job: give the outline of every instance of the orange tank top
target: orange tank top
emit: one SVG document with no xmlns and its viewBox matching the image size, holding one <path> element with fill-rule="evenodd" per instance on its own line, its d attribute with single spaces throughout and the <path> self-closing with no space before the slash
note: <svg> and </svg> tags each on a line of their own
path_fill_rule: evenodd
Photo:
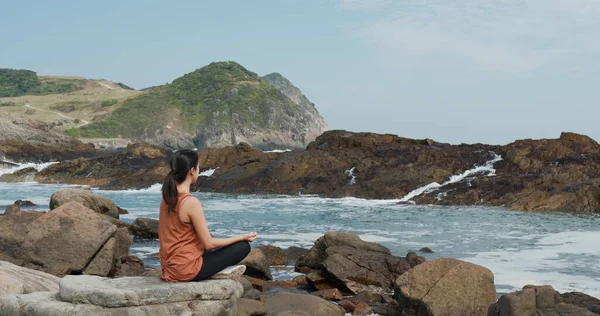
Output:
<svg viewBox="0 0 600 316">
<path fill-rule="evenodd" d="M 192 223 L 185 223 L 180 220 L 179 213 L 182 203 L 187 197 L 191 197 L 190 193 L 179 194 L 176 209 L 172 212 L 168 212 L 168 207 L 164 200 L 161 201 L 159 219 L 159 254 L 162 273 L 161 279 L 168 282 L 189 281 L 197 275 L 202 266 L 202 258 L 205 248 L 196 232 Z"/>
</svg>

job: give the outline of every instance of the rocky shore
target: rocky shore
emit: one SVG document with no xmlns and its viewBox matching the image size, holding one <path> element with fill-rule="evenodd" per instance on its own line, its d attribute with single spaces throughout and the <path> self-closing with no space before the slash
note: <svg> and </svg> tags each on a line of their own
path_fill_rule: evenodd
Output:
<svg viewBox="0 0 600 316">
<path fill-rule="evenodd" d="M 563 132 L 558 139 L 521 140 L 502 146 L 475 144 L 449 145 L 428 139 L 416 140 L 390 135 L 328 131 L 309 144 L 306 149 L 283 152 L 263 152 L 244 143 L 219 149 L 204 149 L 199 151 L 202 170 L 211 170 L 210 176 L 201 177 L 195 189 L 200 191 L 251 194 L 315 194 L 326 197 L 342 197 L 351 196 L 370 199 L 395 199 L 400 203 L 452 205 L 478 205 L 501 206 L 517 210 L 540 211 L 600 212 L 600 147 L 597 142 L 587 136 Z M 22 181 L 26 178 L 43 183 L 61 183 L 90 185 L 108 189 L 144 188 L 160 182 L 168 171 L 166 162 L 172 152 L 158 146 L 143 144 L 133 144 L 122 150 L 105 151 L 90 157 L 62 161 L 39 172 L 32 170 L 3 175 L 0 181 Z"/>
<path fill-rule="evenodd" d="M 119 221 L 120 208 L 111 200 L 82 189 L 65 189 L 53 193 L 48 212 L 14 210 L 0 216 L 0 310 L 3 315 L 64 315 L 68 314 L 137 315 L 245 315 L 367 315 L 376 314 L 384 316 L 437 315 L 497 316 L 502 315 L 599 315 L 600 300 L 579 292 L 559 293 L 549 285 L 528 285 L 519 291 L 498 296 L 495 289 L 493 272 L 482 266 L 451 258 L 426 259 L 414 252 L 398 257 L 382 245 L 361 240 L 357 234 L 346 232 L 325 232 L 309 250 L 295 247 L 284 249 L 273 246 L 254 247 L 242 263 L 248 267 L 244 276 L 229 280 L 213 280 L 196 283 L 165 283 L 158 280 L 160 269 L 150 270 L 139 258 L 128 256 L 133 234 L 141 238 L 158 238 L 155 220 L 139 218 L 129 225 Z M 272 272 L 285 266 L 293 266 L 298 275 L 289 280 L 273 280 Z M 431 252 L 427 247 L 421 252 Z"/>
</svg>

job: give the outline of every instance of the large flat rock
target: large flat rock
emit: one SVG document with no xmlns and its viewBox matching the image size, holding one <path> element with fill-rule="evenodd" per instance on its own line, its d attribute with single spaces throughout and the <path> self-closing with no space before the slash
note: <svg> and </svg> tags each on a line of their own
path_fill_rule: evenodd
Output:
<svg viewBox="0 0 600 316">
<path fill-rule="evenodd" d="M 175 315 L 198 316 L 235 316 L 237 312 L 236 298 L 232 297 L 228 300 L 223 301 L 215 300 L 204 300 L 186 301 L 173 303 L 111 308 L 87 304 L 74 304 L 61 301 L 58 292 L 39 292 L 25 295 L 13 295 L 0 297 L 0 309 L 2 316 L 79 316 L 97 315 L 106 316 L 154 316 Z"/>
<path fill-rule="evenodd" d="M 222 301 L 232 299 L 237 300 L 243 293 L 243 287 L 239 282 L 232 280 L 209 280 L 201 282 L 162 282 L 158 277 L 128 277 L 113 279 L 87 275 L 65 276 L 60 283 L 60 297 L 62 301 L 78 304 L 88 304 L 106 307 L 121 307 L 172 303 L 199 300 L 205 301 L 209 300 Z"/>
<path fill-rule="evenodd" d="M 18 266 L 9 262 L 4 261 L 0 261 L 0 296 L 12 294 L 25 294 L 44 291 L 58 291 L 60 278 L 56 277 L 56 276 L 39 271 Z"/>
</svg>

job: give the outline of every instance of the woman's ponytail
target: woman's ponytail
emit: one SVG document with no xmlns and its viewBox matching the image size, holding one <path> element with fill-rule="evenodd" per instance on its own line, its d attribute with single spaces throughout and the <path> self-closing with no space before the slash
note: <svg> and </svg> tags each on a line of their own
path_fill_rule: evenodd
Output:
<svg viewBox="0 0 600 316">
<path fill-rule="evenodd" d="M 164 200 L 168 207 L 168 211 L 170 212 L 174 211 L 177 203 L 178 197 L 177 184 L 174 170 L 171 170 L 164 180 L 162 187 L 162 196 Z"/>
<path fill-rule="evenodd" d="M 175 153 L 175 154 L 171 159 L 169 163 L 171 171 L 169 173 L 165 178 L 162 185 L 162 197 L 168 207 L 169 212 L 175 211 L 177 205 L 179 194 L 177 189 L 177 185 L 185 180 L 190 169 L 198 167 L 198 154 L 194 151 L 185 149 Z"/>
</svg>

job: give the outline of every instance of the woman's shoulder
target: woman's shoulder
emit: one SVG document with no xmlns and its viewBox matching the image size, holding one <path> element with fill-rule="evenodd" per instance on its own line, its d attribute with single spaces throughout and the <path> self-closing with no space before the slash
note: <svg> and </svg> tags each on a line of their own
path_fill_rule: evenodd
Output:
<svg viewBox="0 0 600 316">
<path fill-rule="evenodd" d="M 196 206 L 194 205 L 200 204 L 200 200 L 194 196 L 190 194 L 186 194 L 180 197 L 180 207 L 183 207 L 187 205 Z"/>
</svg>

